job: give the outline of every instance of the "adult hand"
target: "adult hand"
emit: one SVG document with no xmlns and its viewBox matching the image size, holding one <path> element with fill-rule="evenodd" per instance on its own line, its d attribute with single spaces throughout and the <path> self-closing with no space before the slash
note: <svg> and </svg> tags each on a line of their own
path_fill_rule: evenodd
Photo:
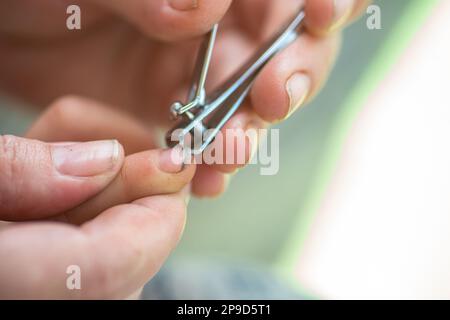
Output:
<svg viewBox="0 0 450 320">
<path fill-rule="evenodd" d="M 305 6 L 307 32 L 268 64 L 257 79 L 247 103 L 230 122 L 226 128 L 257 128 L 286 119 L 315 95 L 325 82 L 339 49 L 341 29 L 358 16 L 368 4 L 368 0 L 238 0 L 213 1 L 209 0 L 146 0 L 134 1 L 112 0 L 82 0 L 66 2 L 80 5 L 82 14 L 82 30 L 75 32 L 66 30 L 66 8 L 61 1 L 49 0 L 37 2 L 22 0 L 5 0 L 0 3 L 0 85 L 7 90 L 43 107 L 57 97 L 69 94 L 83 95 L 123 108 L 153 126 L 169 127 L 168 110 L 173 101 L 183 100 L 190 82 L 198 41 L 195 37 L 208 31 L 215 22 L 223 21 L 209 80 L 211 87 L 218 85 L 228 76 L 303 5 Z M 194 194 L 205 196 L 217 195 L 224 189 L 227 174 L 236 170 L 238 165 L 200 166 L 192 186 Z M 247 161 L 253 147 L 245 149 Z"/>
</svg>

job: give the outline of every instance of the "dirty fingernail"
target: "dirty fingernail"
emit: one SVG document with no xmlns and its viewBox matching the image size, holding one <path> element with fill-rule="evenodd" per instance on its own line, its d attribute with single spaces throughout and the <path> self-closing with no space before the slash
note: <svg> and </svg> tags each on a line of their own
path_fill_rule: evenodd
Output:
<svg viewBox="0 0 450 320">
<path fill-rule="evenodd" d="M 311 82 L 310 77 L 303 73 L 296 73 L 288 79 L 286 87 L 288 94 L 290 102 L 289 106 L 289 110 L 285 118 L 289 117 L 304 104 L 309 94 L 311 87 Z"/>
<path fill-rule="evenodd" d="M 169 3 L 172 8 L 178 10 L 183 11 L 187 11 L 195 9 L 198 7 L 198 0 L 169 0 Z"/>
</svg>

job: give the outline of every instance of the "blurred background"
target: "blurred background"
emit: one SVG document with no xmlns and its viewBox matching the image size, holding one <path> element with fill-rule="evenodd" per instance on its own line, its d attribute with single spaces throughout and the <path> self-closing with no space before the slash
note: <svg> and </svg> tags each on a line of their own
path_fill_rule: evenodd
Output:
<svg viewBox="0 0 450 320">
<path fill-rule="evenodd" d="M 403 256 L 402 267 L 384 270 L 384 266 L 395 264 L 396 255 L 382 255 L 396 238 L 390 238 L 384 242 L 372 239 L 383 235 L 382 227 L 392 223 L 399 228 L 392 232 L 402 239 L 401 227 L 406 220 L 388 218 L 404 209 L 392 206 L 384 206 L 384 220 L 374 224 L 343 215 L 328 219 L 328 215 L 337 209 L 339 203 L 332 194 L 320 190 L 340 183 L 333 180 L 330 165 L 339 168 L 337 151 L 346 153 L 336 135 L 346 135 L 339 128 L 357 102 L 363 107 L 366 101 L 357 97 L 368 96 L 384 79 L 380 72 L 392 70 L 401 62 L 401 53 L 433 11 L 427 1 L 395 0 L 379 0 L 374 2 L 382 9 L 382 30 L 369 30 L 366 25 L 367 15 L 346 31 L 341 54 L 330 80 L 319 96 L 306 108 L 280 127 L 280 172 L 274 176 L 260 176 L 258 166 L 250 166 L 233 177 L 229 191 L 220 199 L 191 201 L 184 238 L 167 264 L 145 293 L 150 298 L 166 297 L 187 298 L 275 298 L 320 297 L 329 298 L 402 297 L 406 298 L 427 297 L 450 297 L 448 275 L 435 279 L 430 278 L 421 285 L 410 285 L 416 278 L 428 275 L 418 269 L 400 283 L 394 281 L 408 263 L 425 263 L 420 259 L 412 261 L 409 256 Z M 21 134 L 36 116 L 10 99 L 3 97 L 0 101 L 0 133 Z M 381 261 L 382 266 L 374 265 L 372 261 L 361 262 L 354 247 L 348 252 L 352 244 L 365 241 L 362 225 L 378 229 L 369 234 L 378 253 L 373 261 Z M 383 198 L 367 189 L 371 196 L 366 199 L 369 207 Z M 449 258 L 434 261 L 442 266 L 438 270 L 450 268 Z M 411 212 L 410 219 L 434 214 L 423 209 L 416 215 Z M 447 239 L 442 238 L 440 252 L 450 252 Z M 342 240 L 345 234 L 352 234 L 352 230 L 360 230 L 350 239 Z M 449 141 L 445 138 L 439 148 L 448 150 Z M 405 121 L 400 111 L 396 120 L 399 125 Z M 435 291 L 430 282 L 438 281 L 442 284 Z M 420 230 L 413 234 L 408 234 L 411 238 L 420 237 Z M 355 207 L 361 219 L 368 216 Z M 444 220 L 443 233 L 447 232 L 448 220 Z M 445 190 L 450 200 L 450 187 Z M 370 250 L 363 245 L 357 250 Z M 408 17 L 421 18 L 410 22 Z M 394 45 L 404 44 L 403 49 Z M 431 285 L 426 293 L 426 284 Z M 437 206 L 437 212 L 444 208 Z M 417 249 L 417 244 L 409 243 Z"/>
</svg>

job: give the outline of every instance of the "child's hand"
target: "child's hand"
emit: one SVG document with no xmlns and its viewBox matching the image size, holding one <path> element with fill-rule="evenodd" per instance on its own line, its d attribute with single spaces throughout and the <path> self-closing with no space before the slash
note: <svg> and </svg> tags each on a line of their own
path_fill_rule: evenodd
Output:
<svg viewBox="0 0 450 320">
<path fill-rule="evenodd" d="M 271 61 L 264 69 L 255 83 L 248 102 L 231 121 L 227 127 L 262 127 L 287 118 L 315 95 L 325 82 L 339 49 L 340 30 L 360 14 L 369 1 L 365 0 L 191 0 L 145 0 L 135 1 L 113 0 L 87 0 L 69 1 L 81 5 L 82 31 L 68 31 L 65 24 L 66 12 L 60 1 L 50 0 L 37 2 L 21 0 L 5 0 L 0 3 L 0 85 L 9 91 L 43 106 L 61 95 L 74 94 L 92 97 L 128 110 L 151 125 L 169 127 L 169 108 L 174 100 L 183 100 L 190 82 L 198 41 L 186 40 L 206 32 L 224 16 L 210 78 L 213 87 L 223 81 L 251 54 L 304 4 L 306 12 L 308 32 Z M 233 172 L 237 165 L 216 166 L 200 166 L 193 183 L 193 192 L 199 195 L 215 195 L 223 191 L 227 173 Z"/>
</svg>

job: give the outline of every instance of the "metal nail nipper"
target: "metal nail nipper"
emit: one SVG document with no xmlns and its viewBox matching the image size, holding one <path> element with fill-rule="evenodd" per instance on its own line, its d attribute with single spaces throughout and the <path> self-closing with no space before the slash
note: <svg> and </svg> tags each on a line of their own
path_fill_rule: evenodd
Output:
<svg viewBox="0 0 450 320">
<path fill-rule="evenodd" d="M 219 88 L 209 95 L 206 94 L 205 87 L 219 27 L 217 23 L 206 37 L 200 49 L 194 73 L 194 80 L 189 95 L 187 105 L 176 101 L 171 107 L 172 116 L 179 121 L 178 125 L 167 134 L 166 139 L 169 146 L 173 147 L 180 144 L 186 147 L 186 140 L 188 136 L 192 154 L 200 154 L 212 143 L 219 132 L 238 109 L 247 97 L 255 79 L 264 66 L 279 52 L 295 41 L 301 33 L 305 14 L 302 8 L 281 32 L 264 46 L 234 75 Z"/>
</svg>

